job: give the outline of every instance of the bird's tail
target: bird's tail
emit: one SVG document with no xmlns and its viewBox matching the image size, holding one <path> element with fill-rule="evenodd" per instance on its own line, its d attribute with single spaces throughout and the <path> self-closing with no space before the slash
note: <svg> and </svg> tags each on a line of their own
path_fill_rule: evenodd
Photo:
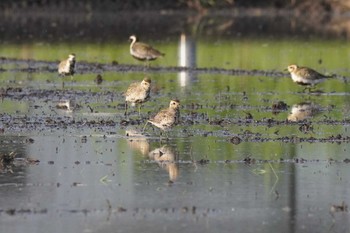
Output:
<svg viewBox="0 0 350 233">
<path fill-rule="evenodd" d="M 330 74 L 332 75 L 327 75 L 324 77 L 329 78 L 337 78 L 337 75 L 335 74 Z"/>
</svg>

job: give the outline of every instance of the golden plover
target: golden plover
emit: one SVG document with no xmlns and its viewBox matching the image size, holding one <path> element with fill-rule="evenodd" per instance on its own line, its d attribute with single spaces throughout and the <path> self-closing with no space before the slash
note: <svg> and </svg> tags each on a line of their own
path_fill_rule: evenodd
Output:
<svg viewBox="0 0 350 233">
<path fill-rule="evenodd" d="M 144 128 L 145 128 L 148 122 L 155 126 L 164 131 L 166 131 L 170 129 L 177 124 L 178 124 L 180 116 L 180 108 L 179 110 L 180 105 L 180 101 L 178 100 L 171 100 L 168 108 L 164 109 L 157 113 L 154 117 L 147 121 L 147 122 Z"/>
<path fill-rule="evenodd" d="M 315 85 L 324 81 L 327 79 L 334 77 L 332 76 L 328 76 L 321 74 L 314 70 L 306 67 L 300 67 L 296 65 L 289 65 L 287 68 L 291 75 L 292 80 L 296 83 L 300 85 L 309 86 L 314 87 Z"/>
<path fill-rule="evenodd" d="M 140 115 L 141 104 L 147 101 L 150 97 L 151 83 L 151 79 L 147 77 L 146 77 L 140 82 L 132 83 L 124 94 L 125 98 L 125 116 L 127 113 L 127 107 L 128 102 L 132 104 L 134 106 L 139 103 L 139 113 Z"/>
</svg>

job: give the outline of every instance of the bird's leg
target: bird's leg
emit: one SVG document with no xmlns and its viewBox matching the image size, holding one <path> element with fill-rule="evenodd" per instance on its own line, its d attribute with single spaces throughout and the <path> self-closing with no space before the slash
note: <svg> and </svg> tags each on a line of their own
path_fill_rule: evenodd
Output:
<svg viewBox="0 0 350 233">
<path fill-rule="evenodd" d="M 309 93 L 314 93 L 318 91 L 316 89 L 315 86 L 310 86 L 309 89 Z"/>
<path fill-rule="evenodd" d="M 125 103 L 125 111 L 124 116 L 127 116 L 127 111 L 128 105 L 126 100 Z"/>
<path fill-rule="evenodd" d="M 143 133 L 148 123 L 148 121 L 146 121 L 146 124 L 145 124 L 141 133 Z"/>
<path fill-rule="evenodd" d="M 163 139 L 166 141 L 170 140 L 168 138 L 168 136 L 166 132 L 167 131 L 161 131 L 160 134 L 160 143 L 162 143 Z M 162 137 L 164 132 L 165 136 L 165 137 L 166 138 Z"/>
<path fill-rule="evenodd" d="M 310 93 L 310 88 L 311 87 L 307 86 L 303 89 L 303 93 L 307 92 L 306 91 L 307 89 Z"/>
<path fill-rule="evenodd" d="M 138 113 L 139 113 L 139 117 L 141 117 L 141 104 L 139 104 Z"/>
<path fill-rule="evenodd" d="M 167 131 L 164 131 L 165 137 L 166 135 L 166 140 L 169 140 L 169 137 Z"/>
</svg>

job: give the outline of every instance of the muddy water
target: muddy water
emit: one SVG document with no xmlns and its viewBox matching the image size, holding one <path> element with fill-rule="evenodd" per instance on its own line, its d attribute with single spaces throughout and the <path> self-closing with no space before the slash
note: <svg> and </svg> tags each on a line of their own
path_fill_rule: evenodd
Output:
<svg viewBox="0 0 350 233">
<path fill-rule="evenodd" d="M 222 232 L 318 232 L 323 231 L 346 232 L 350 226 L 347 208 L 349 202 L 349 94 L 348 41 L 311 35 L 312 41 L 299 38 L 242 37 L 184 36 L 180 33 L 155 39 L 150 36 L 142 39 L 152 43 L 166 53 L 166 57 L 155 62 L 148 68 L 129 57 L 127 41 L 120 37 L 117 43 L 105 42 L 98 44 L 84 41 L 42 42 L 31 43 L 3 41 L 1 45 L 2 56 L 10 59 L 2 59 L 0 78 L 2 99 L 0 103 L 1 119 L 0 151 L 2 156 L 15 153 L 15 158 L 2 161 L 0 179 L 0 232 L 172 232 L 182 230 L 189 232 L 212 232 L 218 229 Z M 160 140 L 158 130 L 148 126 L 145 133 L 141 134 L 145 121 L 174 97 L 181 99 L 181 124 L 169 132 L 169 140 Z M 310 66 L 324 73 L 337 74 L 336 78 L 319 85 L 313 93 L 303 92 L 303 88 L 294 84 L 283 70 L 289 63 L 295 62 Z M 131 82 L 140 80 L 146 75 L 152 78 L 152 99 L 144 105 L 140 116 L 134 107 L 125 118 L 122 93 Z M 59 79 L 55 71 L 57 60 L 73 50 L 78 56 L 77 76 Z M 101 85 L 95 82 L 96 74 L 101 74 L 103 79 Z M 68 110 L 57 107 L 64 102 L 70 104 Z M 193 67 L 189 69 L 173 68 L 180 65 Z"/>
</svg>

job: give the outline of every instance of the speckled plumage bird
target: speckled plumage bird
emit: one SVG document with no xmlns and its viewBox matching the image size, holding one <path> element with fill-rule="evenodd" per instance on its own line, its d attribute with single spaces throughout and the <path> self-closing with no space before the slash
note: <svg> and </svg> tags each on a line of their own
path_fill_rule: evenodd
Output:
<svg viewBox="0 0 350 233">
<path fill-rule="evenodd" d="M 151 46 L 147 44 L 140 42 L 137 41 L 137 37 L 134 35 L 133 35 L 129 37 L 130 42 L 131 40 L 130 49 L 130 53 L 135 59 L 143 61 L 151 61 L 157 59 L 157 58 L 165 56 L 165 54 L 155 49 Z"/>
<path fill-rule="evenodd" d="M 147 101 L 150 97 L 151 83 L 151 79 L 147 77 L 146 77 L 140 82 L 132 83 L 124 94 L 125 98 L 125 116 L 127 113 L 127 104 L 130 103 L 134 106 L 134 105 L 139 104 L 139 115 L 140 113 L 141 104 Z"/>
<path fill-rule="evenodd" d="M 59 75 L 66 76 L 71 75 L 69 76 L 73 76 L 75 72 L 75 65 L 76 61 L 75 58 L 75 54 L 73 53 L 71 54 L 69 54 L 68 58 L 60 62 L 58 66 L 58 71 Z"/>
<path fill-rule="evenodd" d="M 171 100 L 168 108 L 164 109 L 157 113 L 154 117 L 147 121 L 146 126 L 148 122 L 155 126 L 164 131 L 166 131 L 170 129 L 177 124 L 178 124 L 180 116 L 180 108 L 179 110 L 180 105 L 180 101 L 178 100 Z"/>
<path fill-rule="evenodd" d="M 334 77 L 332 76 L 328 76 L 321 74 L 314 70 L 306 67 L 300 67 L 296 65 L 289 65 L 287 68 L 291 75 L 292 80 L 296 83 L 300 85 L 309 86 L 313 87 L 313 86 L 326 80 L 327 79 Z"/>
</svg>

